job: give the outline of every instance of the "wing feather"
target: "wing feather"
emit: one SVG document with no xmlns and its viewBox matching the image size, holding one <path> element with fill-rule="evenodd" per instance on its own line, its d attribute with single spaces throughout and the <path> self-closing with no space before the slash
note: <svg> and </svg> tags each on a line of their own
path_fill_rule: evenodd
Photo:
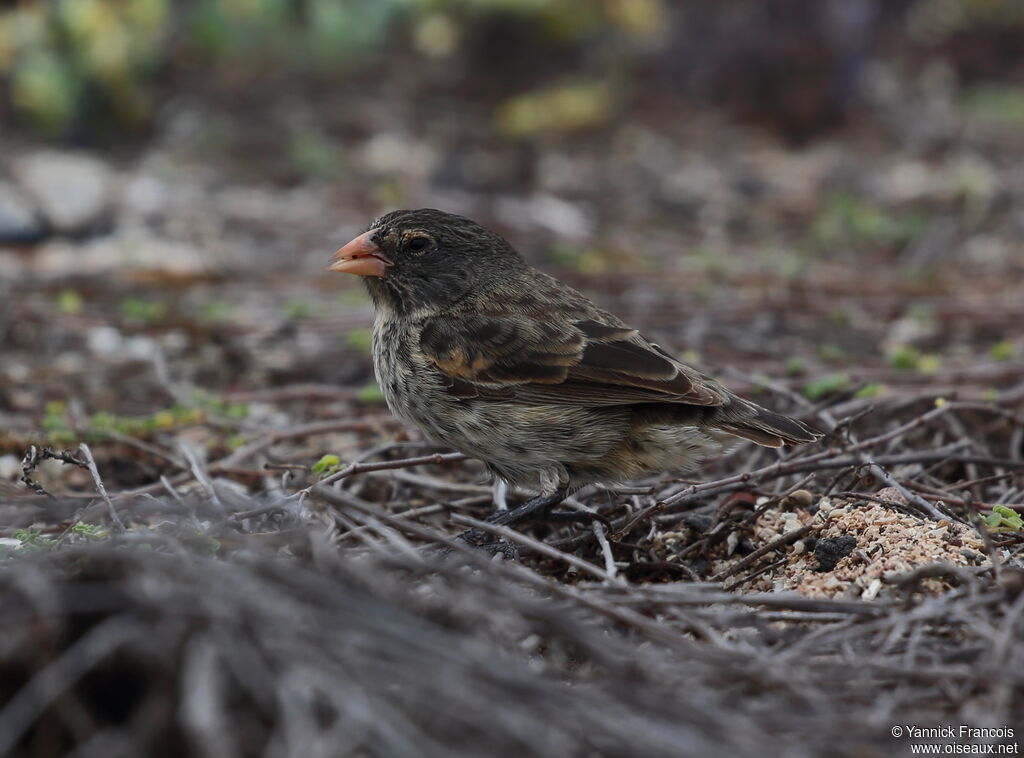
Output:
<svg viewBox="0 0 1024 758">
<path fill-rule="evenodd" d="M 438 316 L 429 320 L 420 334 L 420 347 L 445 378 L 449 393 L 460 398 L 513 399 L 528 402 L 557 403 L 590 407 L 637 403 L 675 403 L 710 406 L 727 403 L 727 393 L 705 377 L 676 360 L 631 328 L 589 317 L 572 321 L 541 320 L 517 314 L 486 315 L 476 314 L 458 317 Z"/>
</svg>

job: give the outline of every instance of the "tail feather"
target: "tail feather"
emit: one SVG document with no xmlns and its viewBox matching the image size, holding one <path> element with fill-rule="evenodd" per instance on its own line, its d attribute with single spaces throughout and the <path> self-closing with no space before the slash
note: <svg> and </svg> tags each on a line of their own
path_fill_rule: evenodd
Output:
<svg viewBox="0 0 1024 758">
<path fill-rule="evenodd" d="M 812 442 L 824 436 L 821 432 L 796 419 L 773 412 L 750 403 L 745 403 L 743 410 L 748 412 L 731 418 L 719 424 L 719 429 L 767 447 L 780 447 L 787 444 L 796 444 Z"/>
</svg>

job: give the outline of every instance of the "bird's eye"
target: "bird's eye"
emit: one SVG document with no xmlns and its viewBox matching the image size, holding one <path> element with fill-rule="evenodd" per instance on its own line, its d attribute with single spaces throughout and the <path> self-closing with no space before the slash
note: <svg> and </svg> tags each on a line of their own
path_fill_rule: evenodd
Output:
<svg viewBox="0 0 1024 758">
<path fill-rule="evenodd" d="M 407 249 L 413 252 L 422 252 L 429 246 L 429 239 L 424 236 L 414 236 L 406 244 Z"/>
</svg>

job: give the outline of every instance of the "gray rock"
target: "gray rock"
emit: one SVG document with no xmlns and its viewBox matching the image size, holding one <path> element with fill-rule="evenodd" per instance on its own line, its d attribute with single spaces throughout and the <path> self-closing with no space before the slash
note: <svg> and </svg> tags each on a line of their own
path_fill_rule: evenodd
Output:
<svg viewBox="0 0 1024 758">
<path fill-rule="evenodd" d="M 34 198 L 44 216 L 57 231 L 65 233 L 81 232 L 99 224 L 109 212 L 113 179 L 111 171 L 105 163 L 86 154 L 61 151 L 41 151 L 16 161 L 14 173 L 24 191 Z"/>
<path fill-rule="evenodd" d="M 46 231 L 45 225 L 30 202 L 16 186 L 8 182 L 0 181 L 0 243 L 30 243 L 44 238 Z"/>
</svg>

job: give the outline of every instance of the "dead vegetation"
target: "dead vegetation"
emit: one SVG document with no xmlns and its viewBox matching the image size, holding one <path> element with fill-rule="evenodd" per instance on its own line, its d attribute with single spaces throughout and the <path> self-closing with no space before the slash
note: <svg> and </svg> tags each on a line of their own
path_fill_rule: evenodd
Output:
<svg viewBox="0 0 1024 758">
<path fill-rule="evenodd" d="M 523 562 L 490 561 L 453 537 L 488 512 L 493 498 L 473 461 L 411 441 L 370 445 L 369 437 L 394 435 L 386 418 L 371 421 L 356 405 L 346 418 L 269 430 L 220 459 L 205 461 L 186 444 L 173 451 L 133 438 L 103 443 L 115 455 L 164 460 L 165 473 L 150 486 L 111 491 L 93 469 L 90 445 L 66 454 L 32 448 L 23 462 L 23 482 L 36 492 L 5 499 L 7 560 L 0 567 L 0 700 L 0 753 L 28 756 L 73 755 L 643 755 L 772 754 L 889 755 L 892 724 L 945 722 L 1000 726 L 1016 723 L 1024 687 L 1022 534 L 1013 509 L 992 508 L 1019 499 L 1022 462 L 1019 445 L 1021 387 L 981 403 L 917 395 L 894 415 L 865 402 L 850 403 L 823 445 L 787 451 L 769 463 L 746 449 L 714 464 L 700 484 L 660 478 L 623 490 L 582 491 L 573 504 L 599 512 L 611 526 L 494 530 L 517 543 Z M 322 434 L 362 453 L 303 465 L 297 451 Z M 44 490 L 43 466 L 73 467 L 99 492 Z M 260 395 L 270 405 L 317 393 L 297 386 Z M 277 483 L 254 495 L 238 483 L 257 476 Z"/>
</svg>

